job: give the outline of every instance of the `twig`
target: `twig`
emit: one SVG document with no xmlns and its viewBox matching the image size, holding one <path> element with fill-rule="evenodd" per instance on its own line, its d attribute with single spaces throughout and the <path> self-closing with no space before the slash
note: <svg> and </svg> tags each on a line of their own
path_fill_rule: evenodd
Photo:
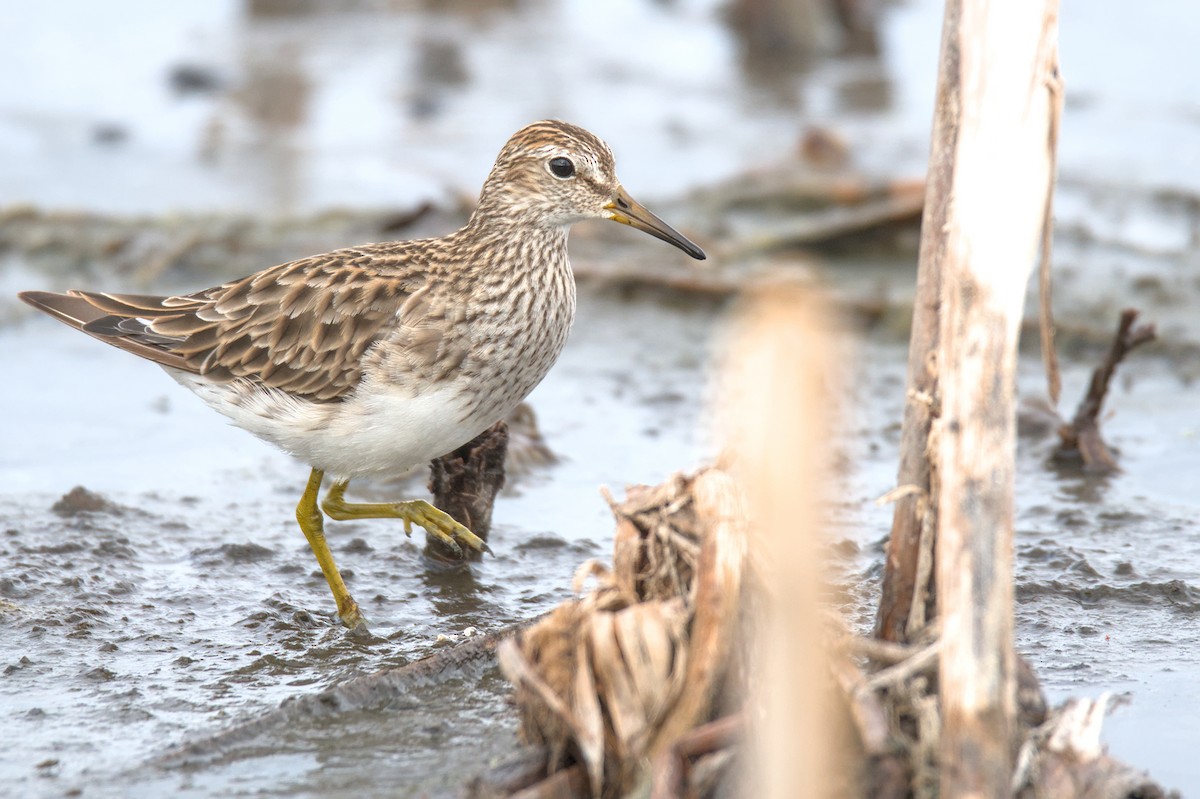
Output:
<svg viewBox="0 0 1200 799">
<path fill-rule="evenodd" d="M 694 728 L 676 741 L 672 746 L 658 755 L 653 764 L 651 799 L 672 799 L 692 796 L 692 790 L 689 784 L 690 760 L 735 745 L 741 737 L 745 721 L 743 713 L 735 713 Z"/>
<path fill-rule="evenodd" d="M 895 643 L 877 639 L 854 636 L 848 636 L 843 643 L 847 651 L 854 655 L 865 657 L 875 662 L 890 665 L 894 665 L 908 659 L 921 649 L 917 646 Z"/>
<path fill-rule="evenodd" d="M 577 764 L 553 774 L 532 786 L 511 795 L 510 799 L 582 799 L 589 795 L 588 783 L 586 773 L 580 765 Z"/>
<path fill-rule="evenodd" d="M 939 638 L 906 660 L 877 672 L 868 679 L 866 684 L 868 688 L 875 690 L 894 686 L 905 682 L 913 676 L 931 668 L 937 663 L 941 650 L 941 641 Z"/>
<path fill-rule="evenodd" d="M 1088 469 L 1113 470 L 1118 468 L 1116 460 L 1102 438 L 1099 427 L 1099 420 L 1107 392 L 1117 366 L 1133 349 L 1156 338 L 1156 332 L 1153 324 L 1149 324 L 1133 327 L 1139 312 L 1134 309 L 1126 309 L 1121 315 L 1116 335 L 1102 364 L 1094 370 L 1087 393 L 1081 402 L 1071 422 L 1062 426 L 1059 431 L 1061 442 L 1059 455 L 1077 451 Z"/>
<path fill-rule="evenodd" d="M 850 716 L 871 766 L 866 772 L 863 795 L 881 799 L 898 799 L 909 795 L 910 769 L 895 744 L 888 713 L 879 695 L 868 687 L 865 675 L 848 657 L 834 657 L 830 666 L 847 702 Z M 915 648 L 851 637 L 848 648 L 853 650 L 859 643 L 868 645 L 864 649 L 871 649 L 878 645 L 884 651 L 891 647 L 911 651 Z"/>
<path fill-rule="evenodd" d="M 866 753 L 871 756 L 877 756 L 888 752 L 891 732 L 886 712 L 877 694 L 868 688 L 866 677 L 856 664 L 846 657 L 837 657 L 831 664 L 831 670 L 849 704 L 850 715 Z"/>
</svg>

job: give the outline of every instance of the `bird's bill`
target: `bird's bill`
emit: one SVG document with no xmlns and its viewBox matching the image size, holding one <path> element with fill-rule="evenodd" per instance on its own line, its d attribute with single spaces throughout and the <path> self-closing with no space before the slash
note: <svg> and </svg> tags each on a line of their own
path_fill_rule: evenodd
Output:
<svg viewBox="0 0 1200 799">
<path fill-rule="evenodd" d="M 604 207 L 610 212 L 609 219 L 638 229 L 675 246 L 697 260 L 704 260 L 706 256 L 703 250 L 632 198 L 621 187 L 616 194 L 613 201 Z"/>
</svg>

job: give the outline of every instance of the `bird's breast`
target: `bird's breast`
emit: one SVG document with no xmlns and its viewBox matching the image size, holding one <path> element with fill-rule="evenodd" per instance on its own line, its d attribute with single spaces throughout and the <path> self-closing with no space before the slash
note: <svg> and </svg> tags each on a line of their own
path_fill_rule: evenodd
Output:
<svg viewBox="0 0 1200 799">
<path fill-rule="evenodd" d="M 379 380 L 412 397 L 448 388 L 461 398 L 455 409 L 463 426 L 482 429 L 507 415 L 543 379 L 562 352 L 574 317 L 576 300 L 574 279 L 564 253 L 562 257 L 538 262 L 519 260 L 512 269 L 493 268 L 468 290 L 431 284 L 412 295 L 398 314 L 396 329 L 376 350 L 365 381 Z"/>
<path fill-rule="evenodd" d="M 478 374 L 478 391 L 472 412 L 493 421 L 506 415 L 542 381 L 562 352 L 572 325 L 576 307 L 575 284 L 569 269 L 565 264 L 561 270 L 547 270 L 516 287 L 505 301 L 498 303 L 478 330 L 470 355 L 464 363 L 465 371 Z"/>
</svg>

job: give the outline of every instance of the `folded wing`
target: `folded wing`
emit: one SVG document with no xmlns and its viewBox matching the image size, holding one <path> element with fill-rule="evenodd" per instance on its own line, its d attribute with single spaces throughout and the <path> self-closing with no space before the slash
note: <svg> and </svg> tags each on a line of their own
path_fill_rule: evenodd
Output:
<svg viewBox="0 0 1200 799">
<path fill-rule="evenodd" d="M 239 280 L 185 296 L 154 296 L 73 291 L 64 294 L 34 291 L 21 293 L 21 299 L 69 325 L 110 344 L 160 364 L 222 381 L 244 378 L 319 401 L 337 400 L 355 387 L 361 378 L 364 352 L 390 330 L 403 303 L 420 286 L 421 278 L 390 267 L 357 250 L 346 250 L 277 266 Z"/>
</svg>

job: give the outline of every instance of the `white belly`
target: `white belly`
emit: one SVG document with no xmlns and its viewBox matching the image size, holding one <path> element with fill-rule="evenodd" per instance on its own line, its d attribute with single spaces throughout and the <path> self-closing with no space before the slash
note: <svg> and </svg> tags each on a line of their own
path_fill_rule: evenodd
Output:
<svg viewBox="0 0 1200 799">
<path fill-rule="evenodd" d="M 226 384 L 211 384 L 191 374 L 167 369 L 171 376 L 237 425 L 333 477 L 347 479 L 364 476 L 394 476 L 449 452 L 474 438 L 496 420 L 465 418 L 467 406 L 460 391 L 450 382 L 416 396 L 392 386 L 357 393 L 340 402 L 316 403 L 293 397 L 279 390 L 257 388 L 244 380 Z"/>
</svg>

